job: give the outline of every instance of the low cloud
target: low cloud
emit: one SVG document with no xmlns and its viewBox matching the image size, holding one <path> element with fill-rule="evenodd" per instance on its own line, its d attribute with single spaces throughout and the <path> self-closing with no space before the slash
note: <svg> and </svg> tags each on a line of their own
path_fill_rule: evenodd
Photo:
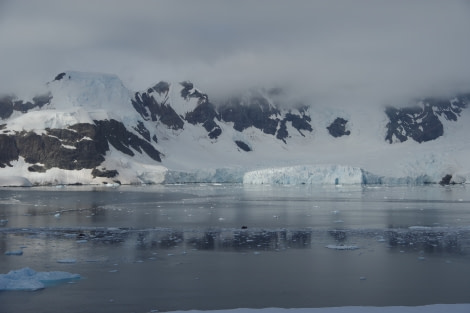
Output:
<svg viewBox="0 0 470 313">
<path fill-rule="evenodd" d="M 214 99 L 221 99 L 248 89 L 281 87 L 305 101 L 336 105 L 389 104 L 401 103 L 415 97 L 446 95 L 470 90 L 470 72 L 468 64 L 470 43 L 467 39 L 470 26 L 470 6 L 468 1 L 376 1 L 369 0 L 347 1 L 216 1 L 83 1 L 66 4 L 62 1 L 31 2 L 7 0 L 0 3 L 0 67 L 2 71 L 0 79 L 0 92 L 23 90 L 52 79 L 58 73 L 65 70 L 104 72 L 117 74 L 130 89 L 137 90 L 144 89 L 161 80 L 176 81 L 190 80 Z"/>
</svg>

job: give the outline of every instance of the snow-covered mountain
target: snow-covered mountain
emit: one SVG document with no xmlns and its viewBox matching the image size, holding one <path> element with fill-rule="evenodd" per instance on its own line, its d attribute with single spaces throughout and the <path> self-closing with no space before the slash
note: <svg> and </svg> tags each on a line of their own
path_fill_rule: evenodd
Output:
<svg viewBox="0 0 470 313">
<path fill-rule="evenodd" d="M 23 99 L 13 95 L 0 96 L 0 183 L 4 185 L 15 184 L 115 184 L 218 182 L 304 184 L 419 183 L 462 183 L 470 180 L 469 146 L 470 116 L 467 107 L 470 101 L 470 94 L 456 95 L 450 98 L 424 98 L 407 105 L 398 102 L 389 106 L 348 104 L 328 107 L 319 103 L 290 103 L 282 89 L 251 90 L 241 95 L 214 102 L 191 82 L 160 82 L 142 91 L 131 91 L 114 75 L 68 71 L 60 74 L 47 84 L 47 92 L 30 99 Z"/>
</svg>

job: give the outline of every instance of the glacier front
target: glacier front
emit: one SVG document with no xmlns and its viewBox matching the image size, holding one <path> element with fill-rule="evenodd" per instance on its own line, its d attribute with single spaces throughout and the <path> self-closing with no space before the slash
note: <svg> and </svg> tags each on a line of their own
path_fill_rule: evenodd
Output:
<svg viewBox="0 0 470 313">
<path fill-rule="evenodd" d="M 311 184 L 327 184 L 331 185 L 350 184 L 360 184 L 364 183 L 364 179 L 363 170 L 357 167 L 338 165 L 321 165 L 317 166 L 311 165 L 305 165 L 301 166 L 296 166 L 276 168 L 270 168 L 246 172 L 243 178 L 243 183 L 248 184 L 279 184 L 288 185 Z"/>
</svg>

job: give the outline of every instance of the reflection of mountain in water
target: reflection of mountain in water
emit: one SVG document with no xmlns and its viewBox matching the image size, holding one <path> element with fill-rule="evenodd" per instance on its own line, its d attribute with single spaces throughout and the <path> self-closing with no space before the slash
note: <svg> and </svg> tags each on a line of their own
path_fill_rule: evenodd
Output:
<svg viewBox="0 0 470 313">
<path fill-rule="evenodd" d="M 306 248 L 310 247 L 312 240 L 312 230 L 300 230 L 292 231 L 284 229 L 278 230 L 255 230 L 253 231 L 244 229 L 242 230 L 210 230 L 203 232 L 189 232 L 185 233 L 176 231 L 168 233 L 164 235 L 156 233 L 148 233 L 144 235 L 145 239 L 140 242 L 142 246 L 156 247 L 166 249 L 184 245 L 188 248 L 202 250 L 227 250 L 244 251 L 249 249 L 256 250 L 276 250 L 288 248 Z"/>
<path fill-rule="evenodd" d="M 39 237 L 47 237 L 74 240 L 81 243 L 95 245 L 125 245 L 139 249 L 157 249 L 170 250 L 175 248 L 205 250 L 237 251 L 241 252 L 249 250 L 274 251 L 293 248 L 298 249 L 311 248 L 315 245 L 335 244 L 339 247 L 353 243 L 361 242 L 369 245 L 368 241 L 381 242 L 391 249 L 397 248 L 404 251 L 417 251 L 425 253 L 448 253 L 466 255 L 470 245 L 470 228 L 422 227 L 412 227 L 404 229 L 369 230 L 358 230 L 336 229 L 324 230 L 302 229 L 293 230 L 287 229 L 212 229 L 204 231 L 194 230 L 183 231 L 172 229 L 145 229 L 137 230 L 129 228 L 109 228 L 91 227 L 87 228 L 0 228 L 0 233 L 18 236 Z"/>
</svg>

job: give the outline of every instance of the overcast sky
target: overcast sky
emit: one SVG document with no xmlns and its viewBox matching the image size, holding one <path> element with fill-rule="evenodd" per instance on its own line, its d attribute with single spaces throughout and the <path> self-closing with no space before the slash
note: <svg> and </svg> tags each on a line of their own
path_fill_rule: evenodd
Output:
<svg viewBox="0 0 470 313">
<path fill-rule="evenodd" d="M 153 0 L 66 1 L 62 0 L 0 0 L 0 91 L 15 91 L 52 80 L 56 74 L 66 70 L 102 72 L 117 74 L 130 89 L 142 90 L 161 80 L 174 81 L 191 80 L 203 91 L 214 97 L 251 87 L 273 87 L 284 86 L 300 95 L 323 102 L 392 102 L 404 98 L 470 90 L 470 2 L 453 0 L 326 0 L 322 1 L 306 0 L 212 0 L 163 1 Z"/>
</svg>

